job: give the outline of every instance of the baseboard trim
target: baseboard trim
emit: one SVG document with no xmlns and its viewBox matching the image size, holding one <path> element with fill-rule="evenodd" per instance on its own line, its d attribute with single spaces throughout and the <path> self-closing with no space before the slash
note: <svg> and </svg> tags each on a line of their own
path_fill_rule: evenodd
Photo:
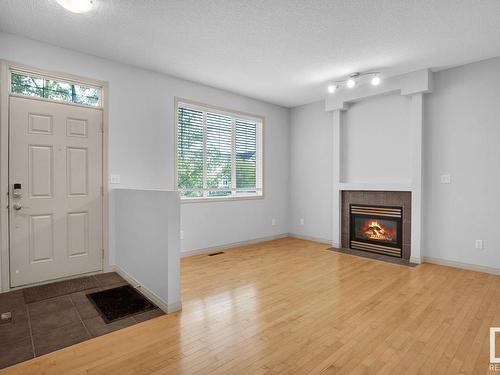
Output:
<svg viewBox="0 0 500 375">
<path fill-rule="evenodd" d="M 420 264 L 422 263 L 422 258 L 420 257 L 414 257 L 410 256 L 410 261 L 411 263 Z"/>
<path fill-rule="evenodd" d="M 182 309 L 182 305 L 180 301 L 169 304 L 153 292 L 140 283 L 140 282 L 118 266 L 116 265 L 110 267 L 130 284 L 137 289 L 167 314 L 172 313 L 178 311 Z"/>
<path fill-rule="evenodd" d="M 305 240 L 317 242 L 327 244 L 331 246 L 332 246 L 332 242 L 331 240 L 317 237 L 302 235 L 294 233 L 288 233 L 288 236 L 291 237 L 300 239 Z"/>
<path fill-rule="evenodd" d="M 278 239 L 282 238 L 289 237 L 288 233 L 281 234 L 272 236 L 258 238 L 250 240 L 232 243 L 211 247 L 193 250 L 185 251 L 181 251 L 181 258 L 186 257 L 200 255 L 209 254 L 215 252 L 220 251 L 231 248 L 249 245 L 255 244 L 259 243 Z"/>
<path fill-rule="evenodd" d="M 456 268 L 473 271 L 478 272 L 487 273 L 495 275 L 500 275 L 500 269 L 498 268 L 491 267 L 472 264 L 443 259 L 441 258 L 429 257 L 423 256 L 423 263 L 429 263 L 441 265 Z"/>
</svg>

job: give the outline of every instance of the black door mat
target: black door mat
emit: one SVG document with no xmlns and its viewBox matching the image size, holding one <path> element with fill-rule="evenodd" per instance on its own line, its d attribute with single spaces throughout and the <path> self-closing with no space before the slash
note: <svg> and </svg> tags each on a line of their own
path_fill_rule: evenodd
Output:
<svg viewBox="0 0 500 375">
<path fill-rule="evenodd" d="M 108 323 L 133 315 L 157 308 L 158 307 L 151 302 L 130 285 L 123 286 L 89 294 L 86 295 L 99 312 L 104 321 Z"/>
<path fill-rule="evenodd" d="M 60 281 L 48 284 L 31 287 L 23 289 L 23 295 L 26 304 L 41 301 L 47 299 L 69 294 L 89 289 L 95 288 L 99 286 L 93 276 L 89 276 L 73 279 Z"/>
</svg>

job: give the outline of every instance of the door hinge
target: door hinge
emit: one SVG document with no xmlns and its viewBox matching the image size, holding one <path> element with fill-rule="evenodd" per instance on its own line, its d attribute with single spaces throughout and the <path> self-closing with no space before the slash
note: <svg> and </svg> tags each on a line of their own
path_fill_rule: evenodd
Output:
<svg viewBox="0 0 500 375">
<path fill-rule="evenodd" d="M 104 249 L 101 249 L 101 254 L 103 261 L 105 256 L 104 253 L 105 255 L 104 250 Z"/>
<path fill-rule="evenodd" d="M 100 129 L 101 133 L 104 133 L 104 127 L 103 122 L 100 122 Z"/>
</svg>

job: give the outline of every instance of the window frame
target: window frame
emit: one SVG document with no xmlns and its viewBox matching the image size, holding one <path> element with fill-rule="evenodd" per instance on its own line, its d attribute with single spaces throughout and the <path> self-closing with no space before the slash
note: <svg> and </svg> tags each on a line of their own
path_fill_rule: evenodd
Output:
<svg viewBox="0 0 500 375">
<path fill-rule="evenodd" d="M 181 203 L 197 203 L 210 202 L 229 201 L 246 200 L 263 199 L 265 195 L 265 127 L 265 117 L 259 115 L 207 104 L 179 97 L 174 97 L 174 135 L 173 139 L 174 161 L 174 190 L 179 192 L 178 183 L 178 108 L 182 104 L 189 108 L 201 111 L 212 111 L 219 114 L 251 121 L 259 121 L 261 126 L 260 158 L 260 171 L 262 186 L 259 194 L 219 196 L 187 197 L 180 197 Z M 232 174 L 235 175 L 237 171 L 233 165 Z M 258 143 L 255 148 L 259 149 Z M 257 161 L 257 171 L 259 167 Z"/>
<path fill-rule="evenodd" d="M 105 108 L 105 92 L 103 83 L 99 81 L 87 79 L 80 79 L 77 77 L 67 75 L 53 74 L 45 71 L 26 68 L 22 66 L 12 66 L 9 70 L 8 78 L 7 82 L 9 95 L 15 97 L 28 98 L 34 100 L 44 101 L 49 102 L 88 108 L 103 109 Z M 28 95 L 12 91 L 12 74 L 17 74 L 34 77 L 45 80 L 51 80 L 67 84 L 72 84 L 84 86 L 98 90 L 98 101 L 96 105 L 92 105 L 70 101 L 60 100 L 33 95 Z"/>
</svg>

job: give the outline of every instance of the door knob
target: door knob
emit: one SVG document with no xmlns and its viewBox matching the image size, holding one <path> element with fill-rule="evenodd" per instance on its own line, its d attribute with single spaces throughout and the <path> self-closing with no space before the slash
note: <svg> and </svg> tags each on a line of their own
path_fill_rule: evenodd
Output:
<svg viewBox="0 0 500 375">
<path fill-rule="evenodd" d="M 14 210 L 18 211 L 22 209 L 22 204 L 18 202 L 15 202 L 13 206 Z"/>
</svg>

